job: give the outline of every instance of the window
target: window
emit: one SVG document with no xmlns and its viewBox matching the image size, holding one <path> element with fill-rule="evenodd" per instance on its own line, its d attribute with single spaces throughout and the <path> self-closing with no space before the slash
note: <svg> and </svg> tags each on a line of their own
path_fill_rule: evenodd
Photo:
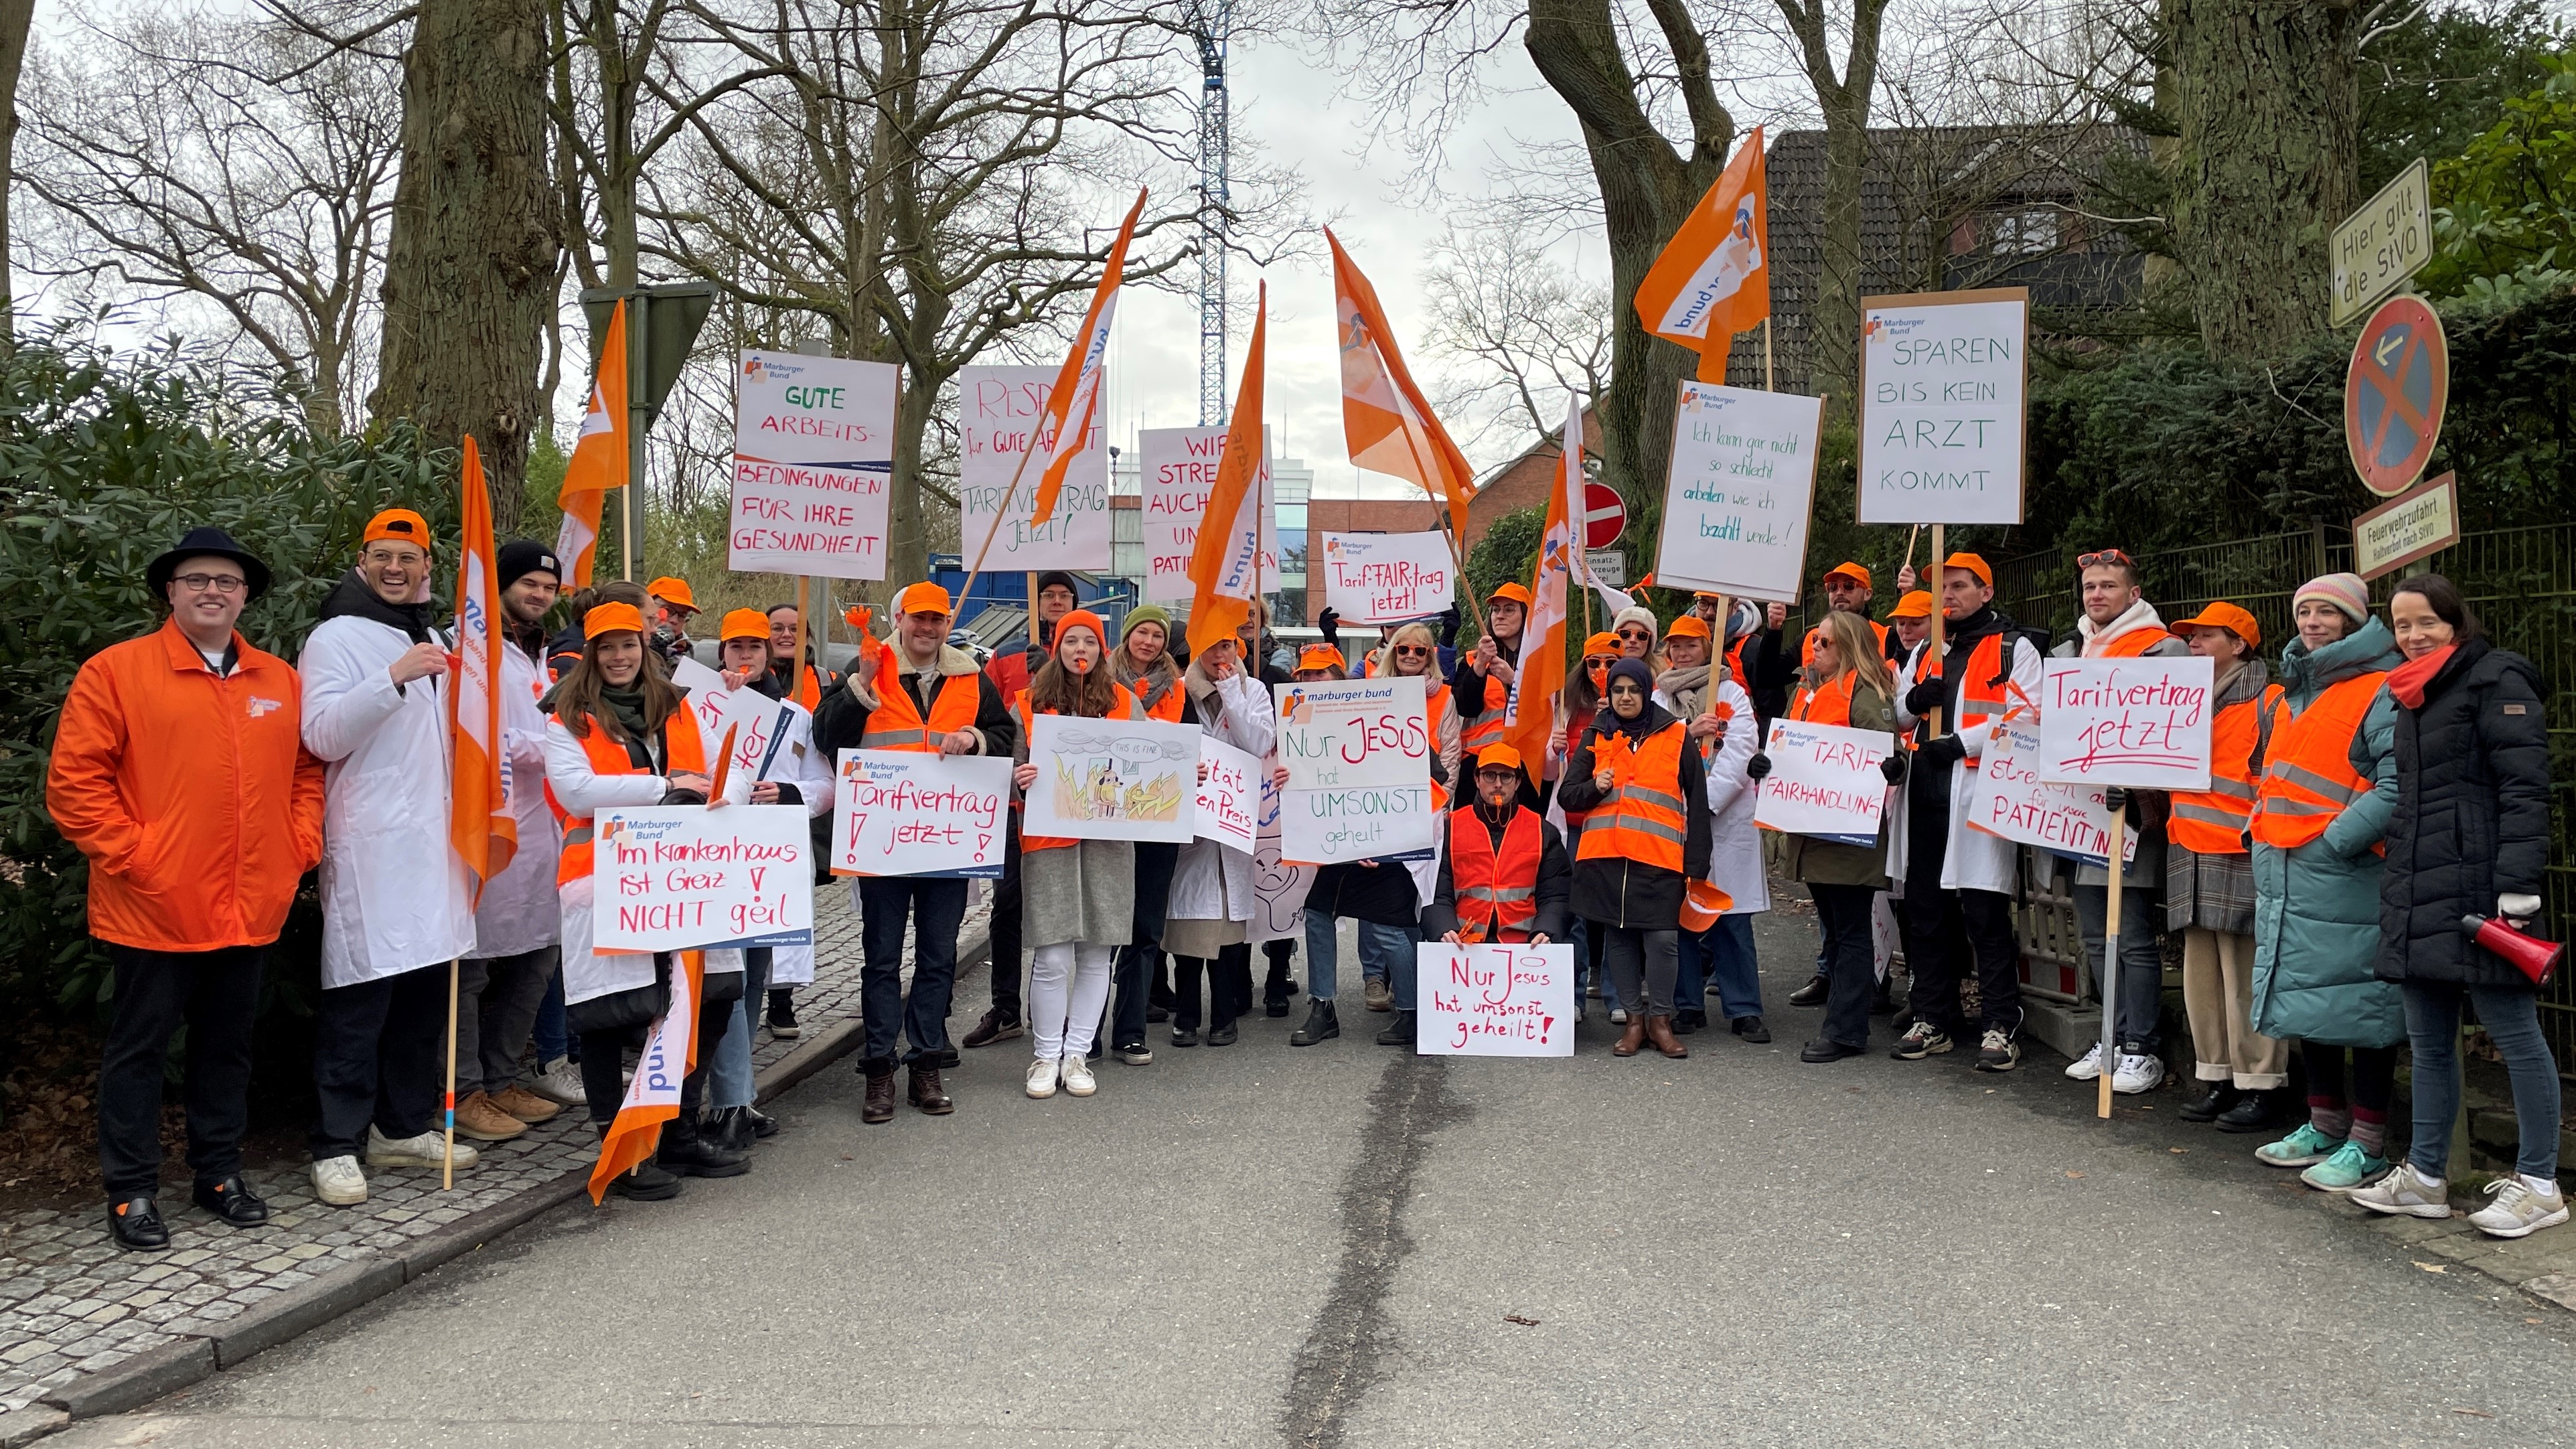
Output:
<svg viewBox="0 0 2576 1449">
<path fill-rule="evenodd" d="M 1275 526 L 1280 533 L 1303 533 L 1308 529 L 1307 506 L 1304 502 L 1279 502 L 1274 504 Z"/>
<path fill-rule="evenodd" d="M 1995 214 L 1989 218 L 1990 251 L 1997 255 L 2037 255 L 2056 250 L 2060 242 L 2060 215 L 2054 208 L 2034 207 Z"/>
</svg>

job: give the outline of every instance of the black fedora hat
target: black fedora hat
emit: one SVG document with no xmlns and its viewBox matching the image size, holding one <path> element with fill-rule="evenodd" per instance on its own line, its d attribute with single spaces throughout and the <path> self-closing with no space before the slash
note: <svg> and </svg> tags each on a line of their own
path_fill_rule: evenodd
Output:
<svg viewBox="0 0 2576 1449">
<path fill-rule="evenodd" d="M 191 557 L 214 556 L 231 559 L 244 569 L 251 601 L 267 592 L 271 582 L 271 571 L 261 560 L 244 550 L 228 532 L 213 526 L 201 526 L 189 530 L 175 547 L 153 559 L 147 568 L 147 581 L 156 593 L 164 593 L 181 562 Z"/>
</svg>

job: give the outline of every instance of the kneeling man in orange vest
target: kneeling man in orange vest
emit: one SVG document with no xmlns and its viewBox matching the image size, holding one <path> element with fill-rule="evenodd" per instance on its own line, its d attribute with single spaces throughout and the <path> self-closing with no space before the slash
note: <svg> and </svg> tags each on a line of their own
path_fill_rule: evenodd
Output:
<svg viewBox="0 0 2576 1449">
<path fill-rule="evenodd" d="M 1474 803 L 1449 814 L 1449 837 L 1441 861 L 1434 897 L 1422 914 L 1423 935 L 1454 944 L 1496 942 L 1545 944 L 1565 939 L 1571 872 L 1559 830 L 1519 802 L 1523 779 L 1520 752 L 1508 745 L 1489 745 L 1477 755 Z"/>
</svg>

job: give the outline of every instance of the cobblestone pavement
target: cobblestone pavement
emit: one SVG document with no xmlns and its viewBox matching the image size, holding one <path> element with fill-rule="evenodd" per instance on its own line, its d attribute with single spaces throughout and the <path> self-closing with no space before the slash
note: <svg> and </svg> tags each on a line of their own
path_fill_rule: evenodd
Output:
<svg viewBox="0 0 2576 1449">
<path fill-rule="evenodd" d="M 443 1193 L 434 1171 L 371 1169 L 368 1202 L 354 1209 L 318 1204 L 302 1171 L 272 1170 L 253 1177 L 273 1208 L 270 1223 L 253 1230 L 228 1230 L 186 1200 L 186 1169 L 166 1175 L 162 1205 L 175 1245 L 162 1253 L 121 1253 L 107 1240 L 100 1208 L 36 1209 L 0 1215 L 0 1443 L 14 1442 L 24 1429 L 10 1420 L 28 1411 L 59 1418 L 39 1402 L 50 1393 L 158 1347 L 208 1333 L 252 1308 L 349 1265 L 381 1257 L 476 1212 L 549 1185 L 596 1160 L 596 1138 L 584 1114 L 576 1108 L 510 1142 L 478 1145 L 482 1161 Z M 755 1042 L 754 1067 L 764 1071 L 791 1051 L 858 1016 L 859 921 L 847 888 L 835 886 L 816 891 L 817 980 L 797 993 L 802 1038 L 779 1042 L 761 1028 Z M 982 933 L 990 905 L 978 900 L 960 935 Z"/>
</svg>

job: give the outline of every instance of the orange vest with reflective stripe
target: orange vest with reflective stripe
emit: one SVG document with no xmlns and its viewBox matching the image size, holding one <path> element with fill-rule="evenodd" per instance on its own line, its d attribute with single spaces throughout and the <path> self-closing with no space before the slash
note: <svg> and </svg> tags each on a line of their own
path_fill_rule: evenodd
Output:
<svg viewBox="0 0 2576 1449">
<path fill-rule="evenodd" d="M 2264 766 L 2252 813 L 2253 838 L 2276 848 L 2292 848 L 2319 839 L 2337 815 L 2371 790 L 2371 783 L 2353 771 L 2348 756 L 2351 743 L 2387 675 L 2375 671 L 2333 685 L 2293 716 L 2285 700 L 2276 700 Z"/>
<path fill-rule="evenodd" d="M 1802 690 L 1791 711 L 1791 719 L 1801 722 L 1847 727 L 1856 671 L 1848 671 L 1816 689 Z"/>
<path fill-rule="evenodd" d="M 663 775 L 708 773 L 703 741 L 693 713 L 684 704 L 663 721 Z M 565 813 L 561 818 L 565 826 L 557 876 L 559 887 L 593 875 L 593 818 Z M 636 775 L 648 773 L 634 765 L 625 745 L 609 738 L 606 730 L 594 718 L 589 733 L 579 738 L 594 775 Z"/>
<path fill-rule="evenodd" d="M 1536 913 L 1535 888 L 1543 857 L 1543 830 L 1538 816 L 1527 808 L 1515 807 L 1498 852 L 1486 822 L 1472 809 L 1452 813 L 1449 846 L 1460 939 L 1469 942 L 1525 942 Z"/>
<path fill-rule="evenodd" d="M 908 686 L 898 677 L 888 677 L 881 667 L 890 660 L 881 659 L 879 707 L 871 712 L 858 748 L 936 753 L 947 734 L 972 727 L 980 705 L 979 675 L 946 675 L 933 699 L 929 719 L 924 722 Z"/>
<path fill-rule="evenodd" d="M 1432 676 L 1425 676 L 1426 690 L 1426 721 L 1431 744 L 1436 752 L 1443 719 L 1454 706 L 1451 689 L 1444 683 L 1437 683 Z M 1446 810 L 1451 794 L 1449 788 L 1436 781 L 1432 783 L 1431 794 L 1435 810 Z M 1472 756 L 1464 749 L 1463 730 L 1460 766 L 1462 773 L 1473 774 Z"/>
<path fill-rule="evenodd" d="M 2256 795 L 2250 758 L 2257 739 L 2261 714 L 2272 709 L 2283 695 L 2282 686 L 2270 685 L 2259 699 L 2242 701 L 2219 711 L 2212 722 L 2211 785 L 2205 792 L 2173 792 L 2167 832 L 2171 842 L 2201 855 L 2247 854 L 2242 835 L 2248 824 Z"/>
<path fill-rule="evenodd" d="M 1510 690 L 1493 676 L 1484 676 L 1485 690 L 1485 708 L 1472 723 L 1463 723 L 1461 732 L 1462 758 L 1470 758 L 1487 746 L 1504 742 L 1504 733 L 1508 723 L 1506 716 Z"/>
<path fill-rule="evenodd" d="M 1586 818 L 1578 859 L 1623 858 L 1678 873 L 1683 872 L 1687 822 L 1679 765 L 1687 728 L 1676 720 L 1634 748 L 1624 774 Z M 1601 767 L 1604 736 L 1594 743 L 1596 769 Z"/>
<path fill-rule="evenodd" d="M 1103 718 L 1130 720 L 1145 718 L 1135 698 L 1125 687 L 1113 684 L 1113 701 Z M 1081 843 L 1078 838 L 1039 837 L 1024 832 L 1020 841 L 1024 852 L 1069 847 Z M 1023 689 L 1014 702 L 1024 742 L 1033 741 L 1032 712 L 1028 692 Z M 1049 782 L 1042 779 L 1032 788 L 1045 787 Z M 1046 710 L 1045 714 L 1054 715 L 1060 711 Z"/>
</svg>

